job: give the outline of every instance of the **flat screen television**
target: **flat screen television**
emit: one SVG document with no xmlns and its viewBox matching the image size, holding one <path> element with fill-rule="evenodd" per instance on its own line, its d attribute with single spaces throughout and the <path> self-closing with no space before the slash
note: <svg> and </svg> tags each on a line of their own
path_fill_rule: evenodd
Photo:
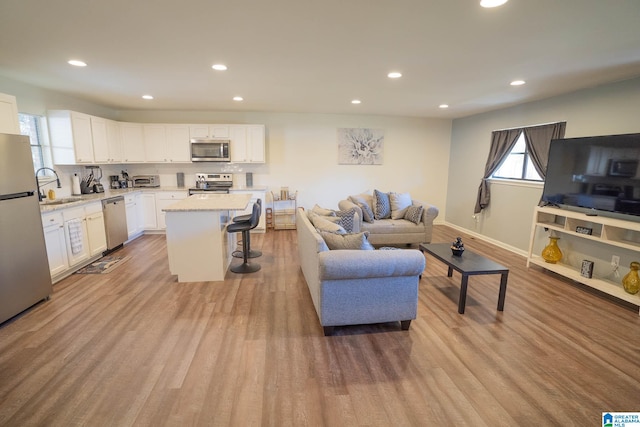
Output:
<svg viewBox="0 0 640 427">
<path fill-rule="evenodd" d="M 559 139 L 551 141 L 548 164 L 541 204 L 557 206 L 570 209 L 632 220 L 640 221 L 640 134 L 630 134 Z"/>
</svg>

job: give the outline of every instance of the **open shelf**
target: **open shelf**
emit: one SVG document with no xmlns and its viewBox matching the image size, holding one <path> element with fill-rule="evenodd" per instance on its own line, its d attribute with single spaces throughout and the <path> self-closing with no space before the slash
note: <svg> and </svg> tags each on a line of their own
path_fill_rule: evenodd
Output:
<svg viewBox="0 0 640 427">
<path fill-rule="evenodd" d="M 551 264 L 544 261 L 541 256 L 533 254 L 534 248 L 541 238 L 538 230 L 543 229 L 559 236 L 571 236 L 579 241 L 573 249 L 591 244 L 606 245 L 611 248 L 611 253 L 615 254 L 617 248 L 636 252 L 640 260 L 640 223 L 605 217 L 588 215 L 578 212 L 569 211 L 551 207 L 536 207 L 534 215 L 527 261 L 527 266 L 534 264 L 612 296 L 640 307 L 640 293 L 633 295 L 626 292 L 620 283 L 616 283 L 601 277 L 584 277 L 578 268 L 564 263 Z M 563 260 L 567 258 L 567 251 L 565 247 Z"/>
</svg>

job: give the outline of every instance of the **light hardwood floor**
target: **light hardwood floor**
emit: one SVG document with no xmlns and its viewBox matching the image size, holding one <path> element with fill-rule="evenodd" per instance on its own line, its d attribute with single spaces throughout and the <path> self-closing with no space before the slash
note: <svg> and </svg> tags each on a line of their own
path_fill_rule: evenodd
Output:
<svg viewBox="0 0 640 427">
<path fill-rule="evenodd" d="M 526 269 L 524 258 L 463 234 L 466 249 L 481 252 L 511 269 L 504 313 L 496 311 L 499 279 L 497 275 L 471 277 L 465 315 L 456 313 L 460 276 L 446 277 L 446 267 L 429 256 L 420 286 L 418 314 L 409 331 L 401 331 L 398 323 L 336 328 L 334 336 L 324 337 L 299 267 L 294 230 L 252 236 L 252 244 L 263 251 L 260 272 L 247 275 L 228 274 L 224 282 L 179 283 L 169 274 L 164 235 L 143 236 L 120 251 L 133 257 L 107 275 L 73 275 L 55 285 L 53 298 L 0 327 L 0 425 L 5 426 L 163 426 L 201 425 L 206 426 L 481 426 L 600 425 L 602 411 L 640 411 L 640 318 L 638 312 L 536 269 Z M 460 233 L 445 226 L 436 226 L 434 242 L 449 242 Z"/>
</svg>

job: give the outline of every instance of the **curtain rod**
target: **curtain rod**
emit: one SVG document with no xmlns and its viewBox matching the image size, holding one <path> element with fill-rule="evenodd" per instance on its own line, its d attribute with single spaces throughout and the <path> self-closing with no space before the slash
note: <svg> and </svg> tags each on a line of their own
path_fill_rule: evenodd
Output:
<svg viewBox="0 0 640 427">
<path fill-rule="evenodd" d="M 522 129 L 531 127 L 535 127 L 560 123 L 566 123 L 566 120 L 562 121 L 560 121 L 544 123 L 532 125 L 521 126 L 517 126 L 509 128 L 497 129 L 492 132 L 503 131 L 518 129 Z"/>
</svg>

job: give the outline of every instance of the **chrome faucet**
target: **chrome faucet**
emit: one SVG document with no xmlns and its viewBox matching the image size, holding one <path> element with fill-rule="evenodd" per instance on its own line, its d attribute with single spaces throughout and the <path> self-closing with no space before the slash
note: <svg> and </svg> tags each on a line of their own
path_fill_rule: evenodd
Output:
<svg viewBox="0 0 640 427">
<path fill-rule="evenodd" d="M 54 169 L 46 167 L 42 167 L 37 170 L 35 174 L 36 181 L 37 185 L 38 196 L 38 200 L 41 201 L 44 199 L 44 193 L 41 193 L 40 184 L 38 178 L 38 173 L 43 170 L 48 170 L 52 171 L 55 175 L 56 176 L 57 188 L 62 188 L 61 185 L 59 177 L 57 173 Z M 49 183 L 43 184 L 43 186 L 51 183 L 50 181 Z"/>
</svg>

